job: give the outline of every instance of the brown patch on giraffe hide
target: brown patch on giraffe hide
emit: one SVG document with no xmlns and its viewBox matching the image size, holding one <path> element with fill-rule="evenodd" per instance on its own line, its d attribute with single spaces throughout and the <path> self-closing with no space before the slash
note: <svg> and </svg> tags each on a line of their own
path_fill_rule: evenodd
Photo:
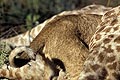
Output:
<svg viewBox="0 0 120 80">
<path fill-rule="evenodd" d="M 104 47 L 103 47 L 105 52 L 108 53 L 113 53 L 113 51 L 115 50 L 111 49 L 111 45 L 108 45 L 108 48 Z"/>
<path fill-rule="evenodd" d="M 101 64 L 104 59 L 104 55 L 103 54 L 105 53 L 101 52 L 98 57 L 98 60 Z"/>
<path fill-rule="evenodd" d="M 106 18 L 104 19 L 106 20 L 111 20 L 117 17 L 115 16 L 117 15 L 113 14 L 111 15 L 110 15 Z M 108 21 L 110 22 L 112 21 Z"/>
<path fill-rule="evenodd" d="M 107 20 L 103 22 L 100 24 L 100 26 L 104 26 L 104 28 L 106 24 L 110 22 L 110 20 Z"/>
<path fill-rule="evenodd" d="M 100 74 L 99 76 L 98 74 L 99 80 L 105 80 L 105 79 L 108 74 L 108 71 L 104 68 L 106 67 L 102 67 L 100 71 L 99 70 Z"/>
<path fill-rule="evenodd" d="M 30 80 L 35 80 L 33 76 L 32 76 Z"/>
<path fill-rule="evenodd" d="M 111 28 L 112 27 L 109 27 L 105 29 L 102 31 L 107 33 L 108 32 L 110 32 Z"/>
<path fill-rule="evenodd" d="M 102 37 L 101 36 L 100 34 L 96 34 L 95 39 L 98 40 Z"/>
<path fill-rule="evenodd" d="M 120 43 L 120 36 L 119 36 L 113 41 L 119 43 Z"/>
<path fill-rule="evenodd" d="M 105 14 L 104 19 L 105 20 L 110 20 L 116 17 L 116 14 L 114 12 L 116 11 L 112 10 L 110 11 L 109 11 Z"/>
<path fill-rule="evenodd" d="M 116 49 L 119 53 L 120 51 L 120 46 L 116 46 Z"/>
<path fill-rule="evenodd" d="M 117 79 L 115 80 L 119 80 L 120 79 L 120 75 L 118 73 L 114 72 L 111 74 Z"/>
<path fill-rule="evenodd" d="M 115 35 L 112 34 L 108 35 L 108 38 L 114 38 L 114 36 Z"/>
<path fill-rule="evenodd" d="M 85 77 L 85 80 L 96 80 L 94 77 L 94 75 L 89 75 Z"/>
<path fill-rule="evenodd" d="M 3 69 L 1 72 L 2 75 L 5 76 L 6 76 L 6 70 Z"/>
<path fill-rule="evenodd" d="M 112 63 L 106 66 L 110 69 L 116 70 L 117 62 L 113 62 L 115 63 Z"/>
<path fill-rule="evenodd" d="M 13 75 L 12 70 L 9 70 L 9 76 L 12 77 L 13 77 Z"/>
<path fill-rule="evenodd" d="M 119 22 L 117 21 L 119 20 L 115 19 L 111 22 L 111 26 L 113 26 Z"/>
<path fill-rule="evenodd" d="M 87 59 L 87 60 L 92 61 L 96 60 L 95 59 L 95 57 L 98 53 L 98 51 L 94 49 L 90 52 L 92 55 L 93 56 L 89 56 Z M 91 64 L 90 63 L 90 65 L 91 65 Z"/>
<path fill-rule="evenodd" d="M 96 49 L 92 50 L 95 52 L 92 52 L 93 55 L 95 55 L 99 52 L 98 51 L 94 51 Z"/>
<path fill-rule="evenodd" d="M 93 42 L 92 42 L 90 46 L 90 48 L 92 48 L 97 44 Z"/>
<path fill-rule="evenodd" d="M 91 72 L 90 68 L 86 68 L 85 71 L 85 73 Z"/>
<path fill-rule="evenodd" d="M 94 50 L 100 47 L 101 44 L 95 44 L 93 47 Z"/>
<path fill-rule="evenodd" d="M 106 44 L 110 42 L 112 40 L 108 38 L 107 38 L 103 40 L 103 43 Z"/>
<path fill-rule="evenodd" d="M 119 26 L 117 26 L 113 28 L 114 30 L 115 31 L 119 29 Z"/>
<path fill-rule="evenodd" d="M 96 64 L 95 65 L 91 65 L 92 70 L 96 71 L 97 70 L 100 68 L 100 65 Z"/>
<path fill-rule="evenodd" d="M 106 61 L 108 63 L 113 63 L 111 62 L 115 61 L 115 56 L 110 56 L 112 57 L 107 56 Z"/>
<path fill-rule="evenodd" d="M 109 16 L 116 11 L 112 10 L 110 11 L 108 11 L 105 15 L 105 16 Z M 106 19 L 106 18 L 105 17 L 105 19 Z"/>
</svg>

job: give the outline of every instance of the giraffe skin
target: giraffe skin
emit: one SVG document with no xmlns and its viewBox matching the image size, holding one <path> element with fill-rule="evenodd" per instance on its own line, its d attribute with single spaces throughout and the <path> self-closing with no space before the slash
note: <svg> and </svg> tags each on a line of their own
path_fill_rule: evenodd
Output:
<svg viewBox="0 0 120 80">
<path fill-rule="evenodd" d="M 69 15 L 68 16 L 73 14 L 74 15 L 78 15 L 82 13 L 88 14 L 92 14 L 98 16 L 99 16 L 98 18 L 98 22 L 101 22 L 99 21 L 100 17 L 101 14 L 102 16 L 106 11 L 110 9 L 109 7 L 105 7 L 101 5 L 92 5 L 88 6 L 84 8 L 83 8 L 80 10 L 66 11 L 63 12 L 59 14 L 54 16 L 48 20 L 43 23 L 39 25 L 31 31 L 31 32 L 38 31 L 37 27 L 38 29 L 40 26 L 40 25 L 44 25 L 44 26 L 48 24 L 48 23 L 53 21 L 58 17 L 63 16 L 67 15 L 65 16 Z M 19 35 L 16 37 L 14 37 L 9 40 L 8 38 L 9 41 L 13 40 L 14 43 L 15 38 L 17 38 L 19 39 L 22 37 L 19 38 L 17 37 L 19 37 Z M 91 28 L 95 30 L 97 28 L 95 27 L 93 28 Z M 24 43 L 28 42 L 26 38 L 24 41 L 27 41 Z M 27 32 L 27 33 L 25 37 L 28 37 L 27 36 L 27 34 L 30 32 Z M 90 35 L 94 33 L 90 32 Z M 14 55 L 17 53 L 13 54 L 10 55 Z M 97 18 L 94 16 L 93 16 L 93 17 Z M 21 42 L 19 43 L 23 44 Z M 11 57 L 13 58 L 15 56 Z M 24 38 L 24 36 L 21 36 L 23 37 Z M 17 44 L 19 45 L 18 42 Z M 27 46 L 26 43 L 25 45 Z M 22 40 L 18 40 L 20 41 Z M 11 59 L 10 61 L 12 61 Z M 90 7 L 90 8 L 89 9 L 89 7 Z M 98 10 L 98 11 L 97 12 L 97 10 Z M 92 13 L 92 11 L 93 11 L 93 12 Z M 86 12 L 88 13 L 85 13 Z M 98 14 L 98 12 L 99 12 L 99 13 Z M 96 18 L 96 20 L 97 20 L 97 19 Z M 35 30 L 34 31 L 34 29 L 35 29 Z M 93 32 L 94 32 L 94 31 L 93 30 Z M 38 32 L 36 32 L 36 33 L 37 33 Z M 84 34 L 84 33 L 83 32 L 83 34 Z M 32 34 L 31 33 L 31 35 L 32 35 Z M 87 37 L 86 38 L 87 40 Z M 89 40 L 89 39 L 88 38 L 88 40 Z"/>
<path fill-rule="evenodd" d="M 84 64 L 84 66 L 83 70 L 80 74 L 79 80 L 119 80 L 120 78 L 120 57 L 119 59 L 120 55 L 120 6 L 119 6 L 117 7 L 116 7 L 105 13 L 106 14 L 102 16 L 102 21 L 100 25 L 98 25 L 97 30 L 93 36 L 90 42 L 89 48 L 90 48 L 89 52 L 89 56 L 86 60 Z"/>
<path fill-rule="evenodd" d="M 47 24 L 52 21 L 57 17 L 66 15 L 70 15 L 74 14 L 75 15 L 76 14 L 77 15 L 81 13 L 88 14 L 90 14 L 99 15 L 99 16 L 104 14 L 104 13 L 110 9 L 112 8 L 110 7 L 106 7 L 101 5 L 97 5 L 93 4 L 95 5 L 89 5 L 79 10 L 67 11 L 61 12 L 61 13 L 56 15 L 49 19 L 38 25 L 34 28 L 31 30 L 17 36 L 6 39 L 0 40 L 0 43 L 6 43 L 4 45 L 0 44 L 2 46 L 6 45 L 5 46 L 4 51 L 7 51 L 5 52 L 10 53 L 11 50 L 15 48 L 15 47 L 28 46 L 30 45 L 30 41 L 31 43 L 35 37 L 39 34 L 46 24 Z M 12 49 L 11 48 L 12 45 Z"/>
<path fill-rule="evenodd" d="M 67 14 L 70 14 L 72 12 L 70 10 Z M 75 11 L 74 15 L 76 13 Z M 65 13 L 64 11 L 63 13 Z M 34 65 L 33 64 L 33 66 L 34 66 Z M 69 13 L 69 12 L 70 12 L 70 13 Z"/>
<path fill-rule="evenodd" d="M 67 70 L 68 72 L 71 70 L 68 68 L 69 67 L 68 64 L 65 61 L 67 60 L 67 58 L 64 59 L 58 55 L 58 56 L 57 55 L 53 56 L 54 55 L 54 53 L 49 55 L 52 56 L 52 58 L 58 58 L 64 61 L 63 62 L 65 62 L 65 66 L 67 66 Z M 59 20 L 59 17 L 60 19 L 64 18 L 64 16 L 61 17 L 59 15 L 58 18 L 56 18 L 49 23 L 45 25 L 51 25 L 54 21 Z M 78 17 L 81 16 L 80 12 L 79 14 L 74 13 L 74 14 L 65 15 L 65 18 L 66 16 L 69 16 L 72 18 L 71 16 L 76 16 L 77 17 L 78 16 Z M 87 39 L 85 40 L 86 41 L 86 43 L 89 43 L 89 38 L 90 38 L 90 36 L 92 35 L 92 33 L 89 34 L 89 38 L 86 37 L 84 37 L 84 39 Z M 86 15 L 82 15 L 83 17 L 86 17 L 84 19 L 89 19 L 89 16 L 92 19 L 92 15 L 88 15 L 88 18 L 87 17 Z M 75 74 L 74 76 L 71 76 L 75 78 L 72 78 L 71 80 L 76 80 L 75 76 L 79 73 Z M 97 20 L 96 21 L 99 20 L 100 18 L 98 18 L 96 17 Z M 45 50 L 45 53 L 47 52 L 47 50 Z M 94 30 L 95 30 L 95 26 L 94 26 Z M 92 32 L 95 32 L 92 30 Z M 94 19 L 92 21 L 94 21 Z M 70 75 L 72 74 L 70 73 Z M 95 14 L 92 14 L 95 15 Z M 88 29 L 88 28 L 85 28 Z M 82 52 L 82 49 L 81 52 Z M 35 42 L 35 43 L 37 43 Z M 91 17 L 90 16 L 91 16 Z M 95 17 L 95 16 L 94 16 Z M 74 22 L 74 21 L 73 22 Z M 95 22 L 96 23 L 96 22 Z M 97 25 L 96 25 L 97 26 Z M 44 29 L 44 28 L 43 28 Z M 83 30 L 84 31 L 84 30 Z M 90 30 L 89 30 L 90 31 Z M 82 31 L 81 32 L 82 32 Z M 87 32 L 87 31 L 86 31 Z M 87 40 L 88 40 L 88 41 Z M 34 43 L 34 42 L 33 42 Z M 46 46 L 45 46 L 46 47 Z M 49 51 L 49 50 L 48 50 Z M 83 50 L 84 51 L 84 50 Z M 50 53 L 50 52 L 49 52 Z M 59 56 L 59 57 L 58 57 Z M 60 57 L 60 58 L 59 57 Z M 83 59 L 84 60 L 84 59 Z M 79 61 L 78 61 L 79 62 Z M 77 69 L 77 68 L 76 68 Z M 71 69 L 72 70 L 72 69 Z"/>
</svg>

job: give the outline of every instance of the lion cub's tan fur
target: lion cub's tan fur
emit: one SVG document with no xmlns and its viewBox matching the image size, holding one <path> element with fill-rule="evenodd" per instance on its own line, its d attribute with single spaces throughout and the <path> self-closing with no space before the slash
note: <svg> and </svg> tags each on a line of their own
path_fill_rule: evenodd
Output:
<svg viewBox="0 0 120 80">
<path fill-rule="evenodd" d="M 94 15 L 88 15 L 80 14 L 76 15 L 72 14 L 74 15 L 68 15 L 57 17 L 54 20 L 47 24 L 45 26 L 41 32 L 39 34 L 33 41 L 30 45 L 30 48 L 33 49 L 34 52 L 36 52 L 44 45 L 45 45 L 44 48 L 43 53 L 44 51 L 45 55 L 49 55 L 52 59 L 55 58 L 56 58 L 62 61 L 63 62 L 66 69 L 66 71 L 69 75 L 71 80 L 77 80 L 78 77 L 80 72 L 81 72 L 83 65 L 84 62 L 88 54 L 88 50 L 84 44 L 83 43 L 89 44 L 90 39 L 94 32 L 95 32 L 96 28 L 96 27 L 100 21 L 100 16 Z"/>
</svg>

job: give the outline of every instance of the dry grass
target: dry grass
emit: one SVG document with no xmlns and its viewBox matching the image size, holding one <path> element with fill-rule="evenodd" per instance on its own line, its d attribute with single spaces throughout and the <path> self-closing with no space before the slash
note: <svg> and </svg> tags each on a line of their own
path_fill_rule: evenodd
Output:
<svg viewBox="0 0 120 80">
<path fill-rule="evenodd" d="M 3 43 L 0 43 L 0 67 L 1 69 L 2 65 L 6 63 L 7 60 L 8 62 L 8 59 L 10 48 L 5 45 L 7 44 Z"/>
</svg>

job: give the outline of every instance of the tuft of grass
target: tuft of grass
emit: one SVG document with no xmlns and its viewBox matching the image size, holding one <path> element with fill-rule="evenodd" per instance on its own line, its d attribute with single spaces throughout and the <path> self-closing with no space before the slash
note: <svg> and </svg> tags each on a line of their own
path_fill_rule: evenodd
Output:
<svg viewBox="0 0 120 80">
<path fill-rule="evenodd" d="M 9 49 L 5 43 L 0 43 L 0 68 L 4 65 L 7 60 L 8 62 L 8 59 L 10 48 Z"/>
</svg>

